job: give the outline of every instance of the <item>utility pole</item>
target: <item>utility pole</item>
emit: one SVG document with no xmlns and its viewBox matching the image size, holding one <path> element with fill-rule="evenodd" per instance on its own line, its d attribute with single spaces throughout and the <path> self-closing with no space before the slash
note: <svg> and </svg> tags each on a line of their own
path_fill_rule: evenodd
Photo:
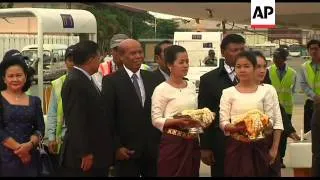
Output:
<svg viewBox="0 0 320 180">
<path fill-rule="evenodd" d="M 227 21 L 226 20 L 222 20 L 222 24 L 221 22 L 222 26 L 223 37 L 224 36 L 225 36 L 227 32 L 226 31 L 226 26 L 225 26 Z"/>
<path fill-rule="evenodd" d="M 131 16 L 130 19 L 129 25 L 130 33 L 130 37 L 133 38 L 133 16 Z"/>
<path fill-rule="evenodd" d="M 156 39 L 157 29 L 157 20 L 155 16 L 155 24 L 154 22 L 155 26 L 154 33 L 155 31 L 154 35 L 154 39 Z"/>
</svg>

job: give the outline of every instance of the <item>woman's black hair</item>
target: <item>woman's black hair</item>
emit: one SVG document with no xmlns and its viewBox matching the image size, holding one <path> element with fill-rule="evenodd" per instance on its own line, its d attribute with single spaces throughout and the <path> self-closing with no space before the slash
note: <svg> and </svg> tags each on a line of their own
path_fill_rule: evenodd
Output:
<svg viewBox="0 0 320 180">
<path fill-rule="evenodd" d="M 263 57 L 262 58 L 265 62 L 267 65 L 268 63 L 265 57 L 262 52 L 258 51 L 252 51 L 252 53 L 257 57 L 255 58 L 259 57 Z M 267 69 L 266 74 L 264 80 L 263 79 L 262 83 L 267 84 L 271 84 L 271 80 L 269 76 L 269 72 Z"/>
<path fill-rule="evenodd" d="M 253 66 L 254 67 L 258 66 L 257 65 L 257 61 L 256 57 L 252 52 L 248 51 L 244 51 L 240 53 L 239 53 L 237 57 L 236 58 L 236 62 L 237 62 L 239 58 L 243 58 L 243 57 L 249 60 Z"/>
<path fill-rule="evenodd" d="M 250 51 L 257 57 L 262 57 L 263 60 L 267 63 L 266 57 L 264 56 L 262 52 L 258 51 Z"/>
<path fill-rule="evenodd" d="M 15 55 L 4 58 L 2 62 L 0 64 L 0 77 L 1 75 L 0 84 L 0 89 L 1 91 L 6 89 L 7 87 L 5 83 L 4 84 L 4 79 L 6 72 L 6 71 L 9 67 L 17 65 L 21 67 L 23 70 L 26 76 L 26 81 L 22 89 L 23 92 L 25 92 L 31 87 L 32 81 L 32 76 L 33 74 L 31 70 L 26 63 L 26 58 L 20 54 L 16 55 Z"/>
<path fill-rule="evenodd" d="M 175 61 L 177 57 L 178 52 L 179 53 L 186 52 L 186 49 L 184 47 L 177 45 L 174 45 L 170 46 L 166 48 L 165 47 L 164 54 L 166 64 L 170 64 L 170 65 L 174 64 Z"/>
</svg>

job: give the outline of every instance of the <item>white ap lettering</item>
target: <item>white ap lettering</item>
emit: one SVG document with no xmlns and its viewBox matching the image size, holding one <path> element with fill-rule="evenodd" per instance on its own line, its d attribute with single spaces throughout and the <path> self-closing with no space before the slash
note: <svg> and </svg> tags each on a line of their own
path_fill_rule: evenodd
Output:
<svg viewBox="0 0 320 180">
<path fill-rule="evenodd" d="M 270 6 L 265 6 L 264 9 L 264 14 L 262 11 L 260 7 L 261 6 L 256 6 L 253 17 L 255 20 L 255 18 L 260 17 L 262 19 L 267 19 L 267 16 L 273 14 L 274 11 L 272 7 Z"/>
</svg>

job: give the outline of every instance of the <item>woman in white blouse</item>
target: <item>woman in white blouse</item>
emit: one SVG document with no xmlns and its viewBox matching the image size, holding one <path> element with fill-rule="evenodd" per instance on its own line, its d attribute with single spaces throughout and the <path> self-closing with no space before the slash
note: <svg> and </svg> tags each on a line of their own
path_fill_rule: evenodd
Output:
<svg viewBox="0 0 320 180">
<path fill-rule="evenodd" d="M 238 85 L 228 88 L 224 90 L 220 102 L 220 127 L 228 137 L 226 143 L 225 172 L 225 176 L 269 176 L 270 172 L 270 165 L 274 163 L 277 154 L 280 136 L 283 129 L 282 120 L 275 117 L 275 106 L 279 107 L 279 103 L 274 101 L 275 92 L 258 84 L 257 85 L 256 74 L 257 62 L 256 57 L 251 53 L 246 51 L 239 54 L 236 60 L 235 70 L 239 81 Z M 233 134 L 244 130 L 245 127 L 236 127 L 233 123 L 238 115 L 243 114 L 254 109 L 258 109 L 268 115 L 273 129 L 273 134 L 280 134 L 273 136 L 268 136 L 261 140 L 252 142 L 246 141 L 236 138 Z"/>
<path fill-rule="evenodd" d="M 276 176 L 280 177 L 281 175 L 281 167 L 283 162 L 280 155 L 283 153 L 282 156 L 284 156 L 286 150 L 281 148 L 281 143 L 285 143 L 282 146 L 286 146 L 287 141 L 284 139 L 288 137 L 289 137 L 293 139 L 294 141 L 298 141 L 301 139 L 300 138 L 297 134 L 295 129 L 292 125 L 291 120 L 288 118 L 284 108 L 279 104 L 280 108 L 280 112 L 276 105 L 275 107 L 274 105 L 275 118 L 276 116 L 275 120 L 282 120 L 284 129 L 283 133 L 282 131 L 279 147 L 279 151 L 278 153 L 280 157 L 279 157 L 271 168 L 270 176 Z M 253 51 L 253 52 L 256 56 L 257 60 L 257 71 L 256 69 L 257 77 L 257 83 L 267 88 L 270 88 L 271 91 L 274 91 L 273 94 L 277 95 L 276 90 L 271 84 L 271 82 L 267 75 L 267 61 L 265 57 L 261 52 L 257 51 Z M 279 102 L 278 100 L 278 96 L 274 96 L 273 98 L 274 102 Z M 281 141 L 285 140 L 284 142 Z"/>
<path fill-rule="evenodd" d="M 162 83 L 155 88 L 152 98 L 152 124 L 163 133 L 161 139 L 159 148 L 158 171 L 158 176 L 164 176 L 168 177 L 173 176 L 199 176 L 200 160 L 200 151 L 199 147 L 198 136 L 193 134 L 189 134 L 187 128 L 200 126 L 199 122 L 186 118 L 173 118 L 173 116 L 182 111 L 188 109 L 197 109 L 197 100 L 196 89 L 194 85 L 183 78 L 187 75 L 189 65 L 189 61 L 186 49 L 180 46 L 175 45 L 165 48 L 164 54 L 166 63 L 170 71 L 170 77 L 167 81 Z"/>
</svg>

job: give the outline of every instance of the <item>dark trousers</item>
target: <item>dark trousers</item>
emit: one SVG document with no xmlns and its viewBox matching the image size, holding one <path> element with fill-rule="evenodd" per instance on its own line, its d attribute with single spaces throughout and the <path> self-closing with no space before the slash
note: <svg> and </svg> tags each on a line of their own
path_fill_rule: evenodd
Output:
<svg viewBox="0 0 320 180">
<path fill-rule="evenodd" d="M 108 177 L 108 168 L 96 168 L 89 170 L 91 171 L 83 172 L 82 169 L 78 169 L 72 168 L 62 167 L 60 172 L 60 176 L 63 177 Z"/>
<path fill-rule="evenodd" d="M 225 151 L 226 151 L 225 147 L 226 137 L 220 128 L 216 128 L 213 135 L 213 153 L 215 161 L 215 163 L 212 167 L 211 165 L 211 176 L 214 177 L 224 177 L 224 169 Z"/>
<path fill-rule="evenodd" d="M 59 161 L 60 155 L 51 154 L 49 153 L 50 158 L 54 169 L 55 170 L 54 174 L 53 174 L 49 176 L 55 177 L 59 177 L 61 174 L 61 167 L 59 165 Z"/>
<path fill-rule="evenodd" d="M 311 125 L 312 123 L 312 131 L 311 136 L 312 134 L 312 176 L 316 177 L 320 177 L 320 137 L 320 104 L 315 104 L 314 107 L 314 112 L 312 118 Z"/>
<path fill-rule="evenodd" d="M 115 165 L 115 173 L 116 177 L 141 177 L 139 176 L 146 177 L 156 177 L 157 175 L 157 159 L 155 158 L 150 157 L 150 156 L 143 155 L 137 158 L 133 158 L 128 160 L 117 161 Z"/>
<path fill-rule="evenodd" d="M 281 137 L 279 146 L 279 150 L 281 161 L 285 156 L 285 155 L 287 144 L 287 139 L 289 136 L 289 134 L 287 134 L 281 133 Z M 291 123 L 292 114 L 287 114 L 288 118 L 288 119 Z"/>
<path fill-rule="evenodd" d="M 304 106 L 304 133 L 306 133 L 311 130 L 311 120 L 313 112 L 313 101 L 309 99 L 307 99 Z"/>
</svg>

